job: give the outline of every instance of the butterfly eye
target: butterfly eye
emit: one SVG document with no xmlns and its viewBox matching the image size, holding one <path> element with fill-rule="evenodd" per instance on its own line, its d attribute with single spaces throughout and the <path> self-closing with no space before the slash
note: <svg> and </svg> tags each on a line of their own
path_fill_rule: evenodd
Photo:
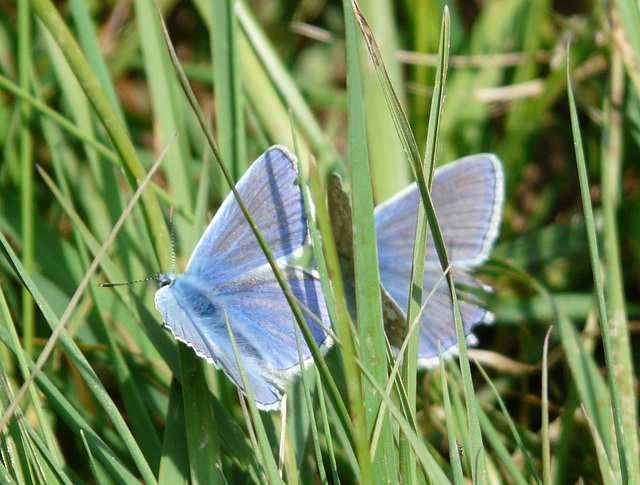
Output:
<svg viewBox="0 0 640 485">
<path fill-rule="evenodd" d="M 170 277 L 166 274 L 162 273 L 158 273 L 155 278 L 160 288 L 167 286 L 170 286 L 174 280 L 175 279 Z"/>
</svg>

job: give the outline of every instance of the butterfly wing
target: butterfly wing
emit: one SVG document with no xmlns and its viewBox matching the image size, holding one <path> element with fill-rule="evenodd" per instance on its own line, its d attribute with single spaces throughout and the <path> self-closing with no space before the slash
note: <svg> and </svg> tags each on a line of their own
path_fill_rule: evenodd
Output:
<svg viewBox="0 0 640 485">
<path fill-rule="evenodd" d="M 236 187 L 247 208 L 276 259 L 290 254 L 299 248 L 307 238 L 307 219 L 300 187 L 296 180 L 298 176 L 295 159 L 284 147 L 274 146 L 269 149 L 253 163 L 238 183 Z M 266 258 L 242 212 L 233 194 L 229 193 L 204 233 L 192 255 L 185 272 L 211 282 L 224 281 L 238 274 L 243 274 L 267 263 Z"/>
<path fill-rule="evenodd" d="M 502 209 L 504 198 L 504 176 L 500 161 L 492 154 L 482 154 L 465 157 L 435 170 L 432 198 L 450 260 L 461 266 L 474 267 L 486 260 L 498 234 L 502 216 Z M 378 245 L 384 249 L 379 251 L 385 258 L 392 260 L 383 262 L 395 265 L 402 264 L 410 268 L 412 259 L 418 208 L 420 201 L 419 191 L 415 182 L 384 203 L 378 206 L 375 211 Z M 426 261 L 439 261 L 433 244 L 428 244 Z M 432 242 L 431 232 L 428 237 Z"/>
<path fill-rule="evenodd" d="M 494 155 L 485 154 L 466 157 L 436 170 L 432 192 L 432 197 L 446 247 L 453 266 L 452 272 L 456 284 L 475 290 L 482 288 L 482 284 L 464 272 L 464 268 L 473 268 L 486 260 L 498 234 L 504 198 L 504 177 L 501 164 Z M 400 307 L 405 310 L 408 306 L 410 277 L 415 232 L 420 195 L 416 185 L 412 184 L 393 198 L 376 208 L 376 225 L 381 282 Z M 446 282 L 442 282 L 436 290 L 422 315 L 420 333 L 419 360 L 424 363 L 437 355 L 437 341 L 440 340 L 443 350 L 452 347 L 456 341 L 452 304 Z M 459 290 L 462 319 L 467 335 L 476 324 L 493 318 L 487 311 L 479 307 L 472 293 Z M 434 246 L 430 242 L 427 247 L 423 299 L 427 297 L 442 274 Z M 430 230 L 428 240 L 433 241 Z"/>
<path fill-rule="evenodd" d="M 156 307 L 163 316 L 166 326 L 176 338 L 194 349 L 199 356 L 221 368 L 240 389 L 245 390 L 227 329 L 226 318 L 230 324 L 243 366 L 257 404 L 263 410 L 279 409 L 281 397 L 278 386 L 300 367 L 291 309 L 270 267 L 264 266 L 215 288 L 190 275 L 177 276 L 172 285 L 161 288 L 156 294 Z M 294 297 L 325 324 L 329 326 L 329 319 L 320 283 L 315 276 L 301 268 L 282 266 Z M 307 313 L 306 318 L 317 345 L 327 348 L 330 343 L 324 330 Z M 304 359 L 310 358 L 310 351 L 302 338 L 301 347 Z"/>
</svg>

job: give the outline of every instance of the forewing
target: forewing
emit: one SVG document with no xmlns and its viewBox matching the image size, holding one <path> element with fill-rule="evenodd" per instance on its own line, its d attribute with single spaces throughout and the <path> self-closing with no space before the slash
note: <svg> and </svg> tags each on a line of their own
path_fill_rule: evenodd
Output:
<svg viewBox="0 0 640 485">
<path fill-rule="evenodd" d="M 297 181 L 297 171 L 294 157 L 283 147 L 273 146 L 254 162 L 236 186 L 241 197 L 273 254 L 276 259 L 291 254 L 303 244 L 307 235 L 307 219 L 300 186 Z M 208 281 L 224 281 L 238 274 L 243 274 L 264 265 L 267 261 L 251 228 L 245 218 L 233 194 L 230 193 L 217 212 L 194 251 L 187 267 L 186 273 Z"/>
<path fill-rule="evenodd" d="M 504 177 L 500 161 L 492 153 L 466 157 L 435 170 L 432 198 L 450 260 L 460 266 L 474 267 L 486 260 L 498 234 L 501 219 L 504 197 Z M 375 212 L 378 247 L 380 258 L 381 273 L 389 266 L 402 265 L 406 271 L 410 271 L 420 195 L 415 182 L 386 202 L 377 207 Z M 438 261 L 430 229 L 429 230 L 426 261 Z"/>
</svg>

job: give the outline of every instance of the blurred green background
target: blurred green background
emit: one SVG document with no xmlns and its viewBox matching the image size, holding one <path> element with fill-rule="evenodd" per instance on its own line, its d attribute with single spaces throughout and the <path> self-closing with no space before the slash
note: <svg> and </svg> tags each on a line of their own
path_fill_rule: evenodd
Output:
<svg viewBox="0 0 640 485">
<path fill-rule="evenodd" d="M 154 284 L 111 290 L 97 289 L 98 282 L 133 280 L 171 269 L 168 209 L 174 207 L 178 271 L 183 269 L 208 220 L 229 191 L 182 89 L 167 51 L 153 2 L 149 0 L 83 1 L 20 0 L 0 3 L 0 230 L 6 239 L 0 265 L 0 411 L 6 409 L 70 301 L 91 262 L 149 167 L 176 132 L 178 136 L 161 167 L 65 322 L 66 330 L 15 416 L 1 432 L 0 477 L 10 483 L 155 482 L 231 483 L 273 481 L 273 474 L 231 383 L 177 344 L 161 328 L 152 301 Z M 476 330 L 480 345 L 468 357 L 481 363 L 504 402 L 504 409 L 482 374 L 472 365 L 490 483 L 612 483 L 620 479 L 606 376 L 605 362 L 585 228 L 567 91 L 567 66 L 571 75 L 593 204 L 616 375 L 629 457 L 629 484 L 639 479 L 635 367 L 640 293 L 640 71 L 640 13 L 637 2 L 556 2 L 513 0 L 447 3 L 433 0 L 363 1 L 359 3 L 381 50 L 384 62 L 422 154 L 425 147 L 444 5 L 450 9 L 450 59 L 435 158 L 439 165 L 473 153 L 493 152 L 503 161 L 506 174 L 506 203 L 501 233 L 490 261 L 477 273 L 494 288 L 490 303 L 496 323 Z M 343 4 L 337 1 L 257 1 L 195 0 L 158 2 L 174 47 L 234 179 L 238 180 L 250 162 L 275 142 L 293 148 L 290 109 L 305 173 L 313 154 L 320 174 L 349 173 L 348 145 L 354 117 L 346 97 L 349 72 Z M 286 483 L 353 483 L 361 480 L 362 457 L 333 410 L 312 393 L 319 429 L 314 429 L 299 382 L 286 417 L 262 413 L 268 443 Z M 411 171 L 369 55 L 361 42 L 359 60 L 373 199 L 379 204 L 412 181 Z M 440 368 L 418 372 L 415 428 L 422 444 L 418 456 L 429 454 L 447 479 L 458 480 L 450 455 Z M 448 376 L 464 475 L 479 483 L 472 461 L 459 373 L 451 364 Z M 541 378 L 544 338 L 551 324 L 548 380 Z M 422 465 L 401 480 L 422 483 L 429 474 Z M 405 429 L 394 423 L 390 447 L 397 445 Z M 331 369 L 340 374 L 340 358 L 329 357 Z M 396 464 L 386 466 L 387 479 L 400 465 Z M 548 400 L 541 389 L 548 382 Z"/>
</svg>

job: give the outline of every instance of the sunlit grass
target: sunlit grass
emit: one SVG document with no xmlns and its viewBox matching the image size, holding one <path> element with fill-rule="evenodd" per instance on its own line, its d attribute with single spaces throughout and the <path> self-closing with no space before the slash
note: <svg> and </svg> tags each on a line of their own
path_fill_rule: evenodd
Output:
<svg viewBox="0 0 640 485">
<path fill-rule="evenodd" d="M 579 5 L 574 12 L 554 11 L 552 5 L 508 0 L 450 6 L 446 15 L 438 2 L 359 2 L 363 18 L 353 14 L 351 1 L 325 3 L 162 1 L 159 6 L 186 77 L 182 77 L 169 52 L 153 0 L 136 0 L 128 13 L 113 5 L 35 0 L 3 12 L 0 34 L 0 225 L 2 249 L 0 260 L 0 412 L 4 417 L 60 320 L 59 342 L 3 429 L 0 441 L 0 480 L 9 483 L 246 483 L 351 483 L 402 478 L 403 483 L 507 483 L 640 482 L 633 323 L 638 317 L 640 254 L 638 160 L 640 17 L 637 2 L 619 0 L 605 6 Z M 178 272 L 182 270 L 207 221 L 230 189 L 221 168 L 236 182 L 251 161 L 275 142 L 296 150 L 309 187 L 306 204 L 317 207 L 310 232 L 325 291 L 333 290 L 329 301 L 337 344 L 290 388 L 285 412 L 261 413 L 225 377 L 163 331 L 153 303 L 153 284 L 97 289 L 99 282 L 134 280 L 172 269 L 167 212 L 174 206 Z M 415 367 L 415 347 L 409 342 L 402 367 L 388 383 L 390 368 L 381 317 L 372 208 L 416 177 L 423 197 L 422 222 L 437 223 L 428 201 L 432 167 L 480 151 L 496 153 L 504 162 L 507 183 L 504 223 L 491 260 L 477 273 L 495 289 L 489 301 L 496 323 L 476 329 L 481 352 L 461 346 L 459 358 L 423 372 Z M 330 172 L 341 172 L 352 199 L 359 326 L 352 325 L 324 196 Z M 92 277 L 88 270 L 145 174 L 176 132 L 179 137 Z M 436 233 L 434 242 L 444 268 L 449 263 Z M 303 310 L 292 300 L 305 340 Z M 421 294 L 420 275 L 414 271 L 414 296 Z M 72 297 L 88 274 L 88 285 L 76 298 Z M 418 230 L 420 249 L 427 234 Z"/>
</svg>

